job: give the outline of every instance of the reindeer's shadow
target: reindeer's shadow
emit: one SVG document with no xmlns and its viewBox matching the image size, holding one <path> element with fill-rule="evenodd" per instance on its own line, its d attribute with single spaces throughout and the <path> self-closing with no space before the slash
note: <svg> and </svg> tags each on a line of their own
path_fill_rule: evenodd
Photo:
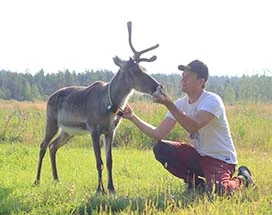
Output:
<svg viewBox="0 0 272 215">
<path fill-rule="evenodd" d="M 133 212 L 137 214 L 144 214 L 148 213 L 155 214 L 159 211 L 168 214 L 181 210 L 190 208 L 195 207 L 199 205 L 209 203 L 213 203 L 217 201 L 233 201 L 233 203 L 242 202 L 240 203 L 246 202 L 255 201 L 260 197 L 256 194 L 257 188 L 250 188 L 252 189 L 240 191 L 236 193 L 231 196 L 221 196 L 214 193 L 210 194 L 200 191 L 178 190 L 173 193 L 156 191 L 152 192 L 148 195 L 143 197 L 135 194 L 129 195 L 120 195 L 116 194 L 107 196 L 108 195 L 94 195 L 90 197 L 75 210 L 76 214 L 100 214 L 100 212 L 113 213 L 111 214 L 126 213 Z M 254 192 L 255 196 L 251 194 Z"/>
<path fill-rule="evenodd" d="M 169 212 L 189 207 L 193 204 L 198 204 L 202 201 L 203 197 L 203 193 L 193 192 L 189 192 L 185 191 L 181 193 L 172 194 L 166 193 L 158 193 L 154 195 L 154 193 L 144 197 L 138 196 L 120 195 L 116 194 L 107 196 L 108 195 L 94 195 L 92 196 L 77 208 L 77 214 L 96 214 L 102 211 L 105 212 L 109 212 L 113 213 L 133 211 L 139 214 L 144 214 L 145 211 L 164 211 Z"/>
</svg>

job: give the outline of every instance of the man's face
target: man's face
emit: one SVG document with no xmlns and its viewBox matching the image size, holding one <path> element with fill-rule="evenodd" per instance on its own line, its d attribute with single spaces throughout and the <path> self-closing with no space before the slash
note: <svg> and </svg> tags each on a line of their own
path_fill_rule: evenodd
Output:
<svg viewBox="0 0 272 215">
<path fill-rule="evenodd" d="M 183 92 L 188 93 L 194 92 L 199 90 L 203 88 L 202 87 L 204 83 L 204 79 L 202 79 L 198 78 L 196 73 L 192 72 L 187 69 L 186 68 L 184 72 L 183 70 L 181 81 L 181 88 Z"/>
</svg>

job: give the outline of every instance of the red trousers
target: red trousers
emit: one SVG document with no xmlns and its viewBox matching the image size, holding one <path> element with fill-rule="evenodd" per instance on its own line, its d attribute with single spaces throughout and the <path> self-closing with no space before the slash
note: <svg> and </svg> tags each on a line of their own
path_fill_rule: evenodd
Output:
<svg viewBox="0 0 272 215">
<path fill-rule="evenodd" d="M 207 156 L 202 156 L 191 146 L 189 144 L 171 141 L 161 141 L 154 145 L 153 149 L 156 159 L 161 162 L 164 167 L 171 173 L 177 177 L 184 179 L 185 182 L 188 183 L 193 180 L 200 176 L 205 178 L 208 191 L 216 191 L 215 188 L 220 187 L 221 191 L 219 192 L 230 193 L 235 190 L 240 189 L 245 185 L 241 176 L 232 177 L 235 171 L 235 164 L 229 164 L 223 161 Z"/>
</svg>

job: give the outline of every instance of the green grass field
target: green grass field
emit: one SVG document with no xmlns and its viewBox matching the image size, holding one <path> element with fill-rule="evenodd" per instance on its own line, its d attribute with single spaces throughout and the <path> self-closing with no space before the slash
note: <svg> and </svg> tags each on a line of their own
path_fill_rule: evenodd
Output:
<svg viewBox="0 0 272 215">
<path fill-rule="evenodd" d="M 116 195 L 96 195 L 97 177 L 95 166 L 95 160 L 91 144 L 90 137 L 76 137 L 65 146 L 59 150 L 57 158 L 60 182 L 55 184 L 52 179 L 51 166 L 48 153 L 46 154 L 42 171 L 41 182 L 40 186 L 32 186 L 35 178 L 39 151 L 39 146 L 44 134 L 45 118 L 44 103 L 36 103 L 0 102 L 0 214 L 115 214 L 210 214 L 217 215 L 246 214 L 272 214 L 272 175 L 271 171 L 272 163 L 272 105 L 242 105 L 227 107 L 227 111 L 234 141 L 236 145 L 240 164 L 249 166 L 252 171 L 257 185 L 257 189 L 248 189 L 238 192 L 232 197 L 228 199 L 223 197 L 202 195 L 193 192 L 188 193 L 183 182 L 170 174 L 156 161 L 151 150 L 152 140 L 144 136 L 137 128 L 127 121 L 123 121 L 117 132 L 113 150 L 113 177 L 116 190 Z M 148 121 L 155 125 L 163 118 L 166 111 L 161 106 L 154 104 L 133 103 L 132 105 L 137 113 Z M 176 129 L 168 138 L 180 140 L 185 139 L 185 133 L 180 129 Z M 104 187 L 107 182 L 106 168 L 103 172 Z"/>
</svg>

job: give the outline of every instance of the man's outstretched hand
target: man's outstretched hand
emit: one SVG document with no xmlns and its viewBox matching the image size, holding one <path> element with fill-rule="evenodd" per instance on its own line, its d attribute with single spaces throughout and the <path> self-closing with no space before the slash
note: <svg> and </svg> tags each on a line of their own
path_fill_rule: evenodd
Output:
<svg viewBox="0 0 272 215">
<path fill-rule="evenodd" d="M 157 103 L 165 104 L 166 106 L 167 102 L 171 101 L 171 98 L 164 92 L 162 87 L 160 86 L 158 86 L 156 90 L 152 95 L 153 97 L 153 101 Z"/>
</svg>

